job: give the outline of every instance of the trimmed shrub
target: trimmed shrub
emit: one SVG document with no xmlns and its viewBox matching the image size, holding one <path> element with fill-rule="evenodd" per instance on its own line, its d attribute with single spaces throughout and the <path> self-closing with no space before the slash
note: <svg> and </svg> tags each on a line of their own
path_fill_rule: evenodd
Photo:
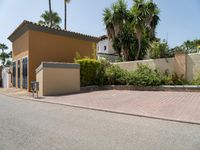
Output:
<svg viewBox="0 0 200 150">
<path fill-rule="evenodd" d="M 76 63 L 80 64 L 80 70 L 81 82 L 81 86 L 96 85 L 98 85 L 99 71 L 101 67 L 101 63 L 98 61 L 93 59 L 86 58 L 82 59 L 76 60 Z"/>
</svg>

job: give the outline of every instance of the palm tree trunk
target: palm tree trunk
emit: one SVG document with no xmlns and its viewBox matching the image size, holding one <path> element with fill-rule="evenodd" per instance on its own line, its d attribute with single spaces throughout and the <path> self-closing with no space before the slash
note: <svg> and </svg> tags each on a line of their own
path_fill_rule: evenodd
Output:
<svg viewBox="0 0 200 150">
<path fill-rule="evenodd" d="M 126 47 L 124 50 L 125 56 L 125 60 L 128 61 L 130 60 L 129 53 L 129 51 Z"/>
<path fill-rule="evenodd" d="M 52 27 L 52 13 L 51 4 L 51 0 L 49 0 L 49 7 L 50 19 L 50 27 Z"/>
<path fill-rule="evenodd" d="M 64 29 L 67 30 L 67 4 L 66 0 L 64 0 Z"/>
<path fill-rule="evenodd" d="M 137 31 L 136 34 L 136 35 L 138 42 L 138 50 L 136 55 L 135 60 L 138 60 L 140 56 L 141 50 L 141 41 L 142 35 L 141 31 Z"/>
</svg>

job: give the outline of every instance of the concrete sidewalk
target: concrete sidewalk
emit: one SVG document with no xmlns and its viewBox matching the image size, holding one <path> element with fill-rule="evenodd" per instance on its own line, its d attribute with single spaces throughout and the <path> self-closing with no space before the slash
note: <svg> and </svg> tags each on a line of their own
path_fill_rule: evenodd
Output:
<svg viewBox="0 0 200 150">
<path fill-rule="evenodd" d="M 139 116 L 143 116 L 152 118 L 156 118 L 169 120 L 192 123 L 196 123 L 200 124 L 200 93 L 194 92 L 160 92 L 138 91 L 127 91 L 111 90 L 106 91 L 96 91 L 92 92 L 75 94 L 63 96 L 46 97 L 41 99 L 34 99 L 27 95 L 27 99 L 39 101 L 65 105 L 91 109 L 100 110 L 111 112 L 114 112 Z"/>
</svg>

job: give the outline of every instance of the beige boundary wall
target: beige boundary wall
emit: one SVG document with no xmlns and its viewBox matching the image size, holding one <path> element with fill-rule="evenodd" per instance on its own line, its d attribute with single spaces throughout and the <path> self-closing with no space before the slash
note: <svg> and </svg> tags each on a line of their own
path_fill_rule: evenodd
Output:
<svg viewBox="0 0 200 150">
<path fill-rule="evenodd" d="M 36 81 L 39 82 L 39 96 L 49 96 L 66 94 L 71 93 L 75 93 L 80 91 L 80 65 L 78 64 L 61 63 L 47 62 L 42 62 L 40 66 L 36 69 Z"/>
<path fill-rule="evenodd" d="M 134 71 L 137 69 L 137 65 L 140 64 L 148 65 L 151 69 L 157 69 L 164 73 L 164 72 L 173 73 L 177 73 L 177 75 L 182 76 L 186 79 L 189 80 L 195 79 L 200 72 L 200 54 L 194 53 L 196 54 L 191 54 L 187 55 L 182 53 L 179 53 L 175 54 L 175 57 L 171 58 L 153 59 L 137 61 L 127 62 L 113 63 L 119 66 L 123 69 L 125 69 L 130 71 Z"/>
<path fill-rule="evenodd" d="M 188 80 L 191 80 L 196 78 L 200 73 L 200 54 L 190 54 L 188 55 L 187 56 L 187 70 L 186 75 Z"/>
</svg>

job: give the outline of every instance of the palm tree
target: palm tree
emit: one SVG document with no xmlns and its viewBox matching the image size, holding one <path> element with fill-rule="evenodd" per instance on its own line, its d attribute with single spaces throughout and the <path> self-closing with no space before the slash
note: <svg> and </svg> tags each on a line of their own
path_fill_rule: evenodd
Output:
<svg viewBox="0 0 200 150">
<path fill-rule="evenodd" d="M 151 39 L 155 37 L 155 29 L 159 21 L 159 16 L 158 18 L 159 10 L 156 4 L 155 4 L 150 0 L 146 2 L 143 0 L 134 0 L 135 3 L 131 9 L 131 13 L 133 18 L 131 22 L 132 22 L 133 26 L 133 30 L 136 36 L 138 43 L 138 48 L 137 53 L 135 58 L 137 61 L 140 57 L 141 51 L 141 42 L 144 34 L 147 32 L 149 33 L 149 38 Z"/>
<path fill-rule="evenodd" d="M 121 57 L 121 52 L 123 52 L 124 58 L 127 60 L 129 56 L 127 55 L 129 55 L 126 50 L 124 52 L 124 48 L 125 48 L 123 45 L 121 36 L 123 35 L 123 29 L 125 24 L 128 17 L 128 15 L 127 4 L 123 1 L 125 0 L 118 0 L 118 2 L 114 3 L 113 4 L 111 8 L 106 8 L 104 11 L 103 16 L 104 23 L 106 26 L 106 28 L 109 39 L 111 39 L 113 43 L 113 47 Z"/>
<path fill-rule="evenodd" d="M 60 24 L 62 20 L 61 21 L 61 17 L 57 14 L 59 13 L 55 12 L 52 11 L 51 16 L 49 12 L 50 11 L 46 11 L 41 15 L 41 19 L 43 19 L 38 22 L 40 25 L 44 25 L 49 27 L 60 28 L 59 24 Z"/>
<path fill-rule="evenodd" d="M 10 55 L 4 51 L 8 50 L 8 47 L 4 44 L 0 44 L 1 53 L 0 56 L 0 60 L 2 61 L 2 65 L 5 65 L 6 59 L 10 58 Z"/>
<path fill-rule="evenodd" d="M 64 29 L 67 30 L 67 4 L 72 0 L 64 0 Z"/>
<path fill-rule="evenodd" d="M 3 54 L 5 51 L 6 50 L 8 50 L 8 47 L 4 44 L 0 44 L 0 48 Z"/>
<path fill-rule="evenodd" d="M 52 11 L 51 4 L 51 0 L 49 0 L 49 14 L 50 22 L 50 26 L 51 28 L 53 23 L 52 22 Z"/>
</svg>

